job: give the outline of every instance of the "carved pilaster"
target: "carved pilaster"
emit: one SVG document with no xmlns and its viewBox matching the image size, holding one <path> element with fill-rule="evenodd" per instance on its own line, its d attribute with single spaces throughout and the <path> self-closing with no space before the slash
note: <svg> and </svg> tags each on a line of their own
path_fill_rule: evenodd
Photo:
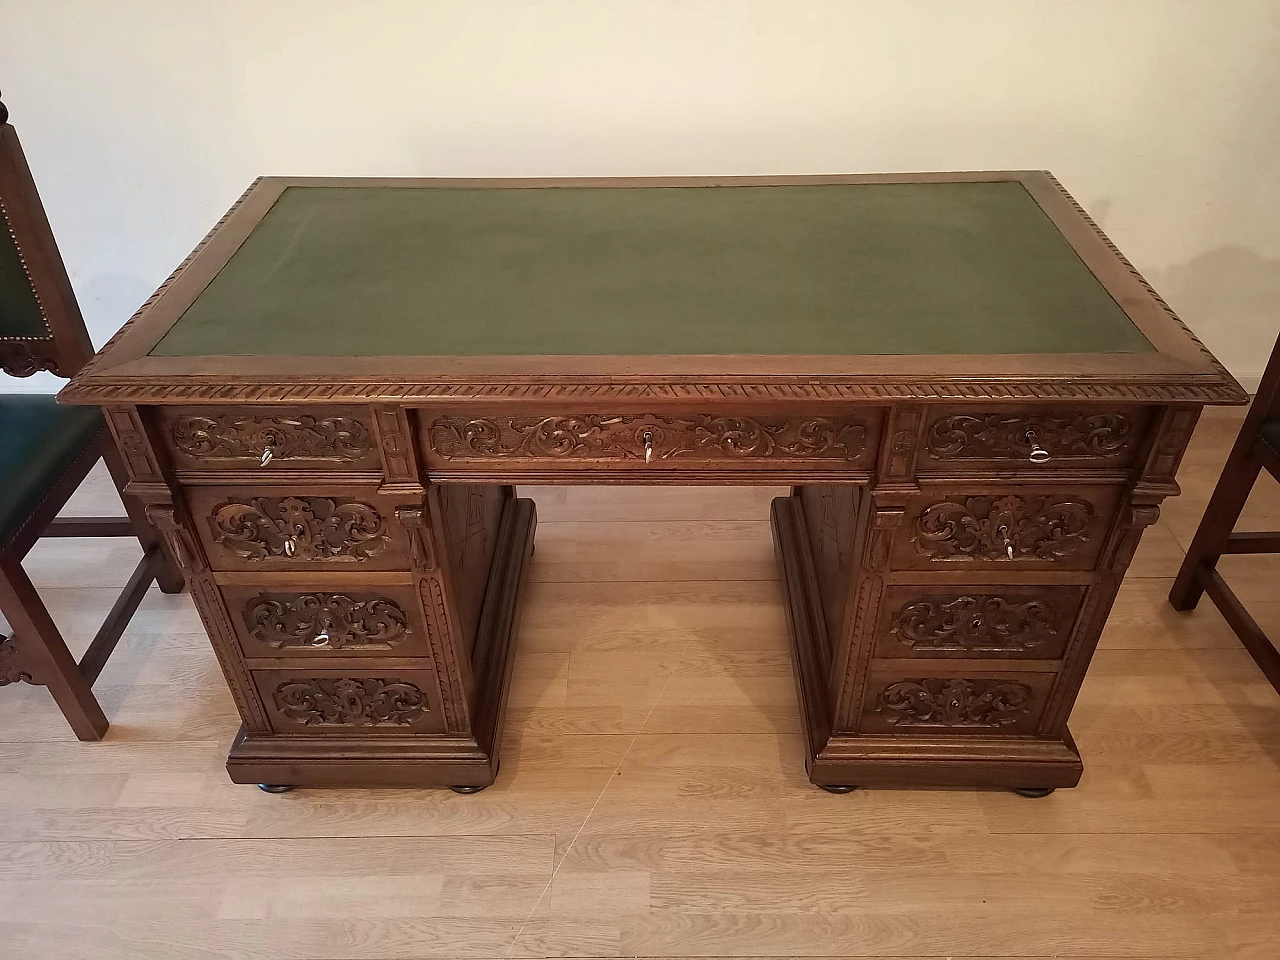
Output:
<svg viewBox="0 0 1280 960">
<path fill-rule="evenodd" d="M 1180 491 L 1174 478 L 1201 412 L 1201 407 L 1168 406 L 1163 408 L 1155 428 L 1155 438 L 1134 493 L 1136 500 L 1158 502 L 1166 496 L 1176 496 Z"/>
<path fill-rule="evenodd" d="M 159 533 L 167 552 L 186 577 L 191 593 L 217 659 L 230 688 L 242 720 L 248 729 L 255 732 L 268 732 L 270 725 L 235 639 L 235 632 L 220 591 L 213 581 L 210 568 L 189 516 L 168 481 L 163 449 L 155 444 L 138 409 L 134 407 L 111 407 L 104 411 L 108 425 L 123 455 L 130 477 L 126 492 L 141 501 L 145 517 Z"/>
<path fill-rule="evenodd" d="M 915 492 L 914 476 L 921 429 L 924 417 L 924 406 L 919 404 L 903 404 L 893 406 L 885 422 L 884 438 L 881 445 L 877 475 L 877 491 L 896 491 L 900 488 L 906 492 Z"/>
<path fill-rule="evenodd" d="M 403 407 L 391 405 L 374 406 L 374 422 L 382 457 L 385 486 L 403 486 L 407 488 L 420 486 L 420 478 L 407 413 Z"/>
<path fill-rule="evenodd" d="M 136 407 L 125 406 L 121 407 L 106 407 L 103 412 L 109 429 L 122 453 L 129 471 L 131 481 L 136 484 L 163 483 L 163 474 L 158 458 Z"/>
<path fill-rule="evenodd" d="M 1122 520 L 1116 524 L 1099 561 L 1099 579 L 1088 588 L 1063 663 L 1040 725 L 1040 733 L 1058 736 L 1064 728 L 1122 581 L 1147 526 L 1155 523 L 1159 517 L 1159 509 L 1156 505 L 1131 503 L 1122 513 Z"/>
<path fill-rule="evenodd" d="M 459 646 L 460 635 L 455 605 L 449 602 L 445 573 L 439 561 L 441 546 L 435 535 L 436 518 L 420 504 L 397 507 L 396 517 L 408 534 L 411 558 L 416 577 L 423 621 L 426 626 L 427 638 L 438 683 L 444 721 L 448 732 L 470 732 L 470 712 L 467 692 L 470 687 L 469 665 Z"/>
</svg>

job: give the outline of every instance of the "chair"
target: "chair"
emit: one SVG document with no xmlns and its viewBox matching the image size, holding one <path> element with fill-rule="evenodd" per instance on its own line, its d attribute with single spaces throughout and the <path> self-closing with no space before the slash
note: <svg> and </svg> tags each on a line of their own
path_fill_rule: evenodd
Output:
<svg viewBox="0 0 1280 960">
<path fill-rule="evenodd" d="M 184 581 L 136 501 L 124 494 L 127 472 L 99 409 L 58 406 L 50 394 L 0 394 L 0 609 L 12 635 L 0 634 L 0 686 L 22 681 L 47 687 L 80 740 L 101 740 L 109 724 L 91 688 L 153 580 L 167 593 L 180 592 Z M 65 378 L 76 374 L 94 352 L 40 200 L 6 108 L 0 102 L 0 242 L 0 370 L 21 378 L 45 369 Z M 20 563 L 40 537 L 134 536 L 145 552 L 107 618 L 77 663 Z M 99 458 L 103 459 L 123 499 L 128 518 L 54 518 Z"/>
<path fill-rule="evenodd" d="M 1262 467 L 1280 481 L 1280 342 L 1278 338 L 1257 391 L 1168 597 L 1175 610 L 1192 610 L 1206 592 L 1274 688 L 1280 693 L 1280 654 L 1215 568 L 1222 554 L 1280 553 L 1280 532 L 1232 532 Z"/>
</svg>

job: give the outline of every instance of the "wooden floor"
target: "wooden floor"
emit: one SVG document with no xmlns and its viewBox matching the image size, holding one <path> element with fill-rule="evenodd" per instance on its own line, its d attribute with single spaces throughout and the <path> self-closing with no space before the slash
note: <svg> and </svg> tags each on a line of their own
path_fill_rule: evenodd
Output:
<svg viewBox="0 0 1280 960">
<path fill-rule="evenodd" d="M 1185 490 L 1143 540 L 1071 721 L 1087 770 L 1079 788 L 1034 801 L 999 792 L 867 790 L 834 797 L 807 784 L 766 509 L 774 489 L 535 488 L 540 518 L 498 783 L 484 793 L 307 790 L 276 797 L 229 783 L 221 764 L 238 720 L 188 598 L 151 594 L 96 687 L 113 725 L 103 744 L 78 744 L 41 688 L 0 689 L 0 958 L 202 958 L 649 957 L 1280 958 L 1280 703 L 1207 600 L 1195 614 L 1177 615 L 1164 598 L 1240 419 L 1234 410 L 1203 420 L 1180 477 Z M 133 564 L 134 545 L 51 540 L 26 563 L 68 636 L 87 638 Z M 1259 620 L 1280 636 L 1280 557 L 1233 557 L 1221 565 Z M 1280 528 L 1280 489 L 1267 480 L 1250 503 L 1248 526 Z M 72 506 L 89 513 L 112 495 L 96 475 Z"/>
</svg>

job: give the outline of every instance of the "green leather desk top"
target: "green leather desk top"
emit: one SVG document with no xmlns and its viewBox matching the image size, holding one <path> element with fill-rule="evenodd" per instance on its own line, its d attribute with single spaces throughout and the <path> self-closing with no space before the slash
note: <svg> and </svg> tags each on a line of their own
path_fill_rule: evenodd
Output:
<svg viewBox="0 0 1280 960">
<path fill-rule="evenodd" d="M 1153 349 L 1020 183 L 1007 181 L 600 189 L 581 187 L 499 189 L 295 186 L 287 188 L 225 266 L 151 351 L 152 355 L 406 356 L 748 354 L 989 354 L 1142 353 Z"/>
</svg>

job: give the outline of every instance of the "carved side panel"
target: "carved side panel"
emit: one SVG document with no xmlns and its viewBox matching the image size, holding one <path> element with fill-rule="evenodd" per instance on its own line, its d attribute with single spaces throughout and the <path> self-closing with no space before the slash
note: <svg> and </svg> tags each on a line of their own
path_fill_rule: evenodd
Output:
<svg viewBox="0 0 1280 960">
<path fill-rule="evenodd" d="M 854 543 L 858 511 L 863 491 L 861 487 L 846 485 L 805 486 L 797 489 L 816 575 L 829 639 L 837 637 L 844 621 L 844 612 L 854 574 Z"/>
<path fill-rule="evenodd" d="M 443 728 L 451 732 L 470 732 L 470 708 L 468 696 L 471 680 L 469 664 L 461 643 L 458 612 L 449 595 L 446 573 L 439 560 L 443 537 L 436 533 L 438 511 L 425 509 L 422 504 L 397 508 L 397 519 L 410 535 L 412 568 L 416 576 L 420 610 L 425 625 L 430 653 L 436 676 L 442 705 Z M 438 496 L 438 488 L 430 487 L 427 496 Z"/>
<path fill-rule="evenodd" d="M 507 489 L 499 485 L 471 485 L 451 484 L 440 486 L 437 491 L 443 523 L 443 532 L 462 625 L 465 648 L 469 658 L 474 648 L 479 620 L 493 558 L 503 506 L 508 496 Z"/>
<path fill-rule="evenodd" d="M 847 603 L 841 632 L 833 642 L 832 690 L 834 729 L 838 731 L 852 731 L 857 729 L 868 668 L 875 643 L 874 630 L 878 619 L 893 542 L 903 521 L 903 511 L 895 508 L 880 508 L 872 506 L 866 521 L 867 527 L 861 548 L 860 565 L 852 589 L 852 602 Z"/>
</svg>

